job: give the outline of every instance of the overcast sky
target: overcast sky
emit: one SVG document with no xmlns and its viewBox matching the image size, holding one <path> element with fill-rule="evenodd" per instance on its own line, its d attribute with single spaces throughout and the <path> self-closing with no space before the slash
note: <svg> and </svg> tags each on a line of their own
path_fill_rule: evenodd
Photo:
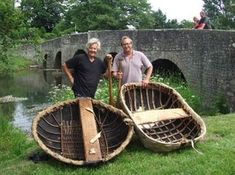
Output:
<svg viewBox="0 0 235 175">
<path fill-rule="evenodd" d="M 167 17 L 167 19 L 177 19 L 178 22 L 182 21 L 184 19 L 188 20 L 192 20 L 194 16 L 198 16 L 196 17 L 200 18 L 199 14 L 203 7 L 204 2 L 201 0 L 148 0 L 148 1 L 151 5 L 153 10 L 157 11 L 159 8 Z"/>
</svg>

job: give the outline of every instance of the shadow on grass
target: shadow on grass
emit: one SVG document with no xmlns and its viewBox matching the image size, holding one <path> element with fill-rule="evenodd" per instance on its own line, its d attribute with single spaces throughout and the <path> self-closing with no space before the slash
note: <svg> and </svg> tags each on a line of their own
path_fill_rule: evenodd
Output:
<svg viewBox="0 0 235 175">
<path fill-rule="evenodd" d="M 92 164 L 85 164 L 80 166 L 66 163 L 63 162 L 58 160 L 47 154 L 39 148 L 35 150 L 28 156 L 28 160 L 32 161 L 35 163 L 40 163 L 44 164 L 45 163 L 52 167 L 60 167 L 60 169 L 69 169 L 74 170 L 78 168 L 82 168 L 92 170 L 90 171 L 96 170 L 102 167 L 105 168 L 106 166 L 106 168 L 111 164 L 121 161 L 127 157 L 132 159 L 136 157 L 138 160 L 139 155 L 142 156 L 154 156 L 156 155 L 160 157 L 166 157 L 170 155 L 171 154 L 177 154 L 175 155 L 181 154 L 185 151 L 193 149 L 190 147 L 188 147 L 173 151 L 165 153 L 160 153 L 154 152 L 144 147 L 140 140 L 136 134 L 134 134 L 132 139 L 128 146 L 118 155 L 117 155 L 110 160 L 103 162 L 96 163 Z"/>
</svg>

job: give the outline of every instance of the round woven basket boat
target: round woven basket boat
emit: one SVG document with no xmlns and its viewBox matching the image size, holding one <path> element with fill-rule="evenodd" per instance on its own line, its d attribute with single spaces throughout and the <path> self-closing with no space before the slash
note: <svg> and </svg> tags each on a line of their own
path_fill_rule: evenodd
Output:
<svg viewBox="0 0 235 175">
<path fill-rule="evenodd" d="M 99 101 L 88 98 L 78 98 L 78 99 L 62 102 L 54 105 L 42 111 L 33 119 L 32 128 L 32 133 L 35 140 L 46 153 L 60 161 L 71 164 L 78 165 L 94 164 L 107 161 L 119 154 L 127 146 L 131 139 L 133 134 L 134 128 L 128 121 L 130 121 L 129 117 L 122 111 L 109 105 L 107 105 Z"/>
<path fill-rule="evenodd" d="M 167 152 L 181 148 L 190 145 L 194 146 L 194 143 L 200 140 L 205 136 L 206 132 L 206 127 L 204 122 L 200 116 L 189 106 L 177 91 L 170 87 L 162 83 L 149 83 L 147 87 L 142 87 L 142 85 L 138 83 L 130 83 L 122 86 L 120 92 L 120 103 L 124 112 L 126 112 L 134 122 L 135 130 L 145 147 L 150 149 L 156 152 Z"/>
</svg>

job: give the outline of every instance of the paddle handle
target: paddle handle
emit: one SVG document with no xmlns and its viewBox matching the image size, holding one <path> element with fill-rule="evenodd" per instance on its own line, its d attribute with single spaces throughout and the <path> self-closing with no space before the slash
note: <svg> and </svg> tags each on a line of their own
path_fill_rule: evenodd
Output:
<svg viewBox="0 0 235 175">
<path fill-rule="evenodd" d="M 114 105 L 113 97 L 112 92 L 112 70 L 111 72 L 112 64 L 112 55 L 108 54 L 106 57 L 106 58 L 108 65 L 108 75 L 109 89 L 109 103 L 110 105 Z"/>
<path fill-rule="evenodd" d="M 119 61 L 118 70 L 117 74 L 118 74 L 117 76 L 118 80 L 118 94 L 119 94 L 121 89 L 122 83 L 122 73 L 123 75 L 122 70 L 122 63 L 123 59 L 120 59 Z"/>
</svg>

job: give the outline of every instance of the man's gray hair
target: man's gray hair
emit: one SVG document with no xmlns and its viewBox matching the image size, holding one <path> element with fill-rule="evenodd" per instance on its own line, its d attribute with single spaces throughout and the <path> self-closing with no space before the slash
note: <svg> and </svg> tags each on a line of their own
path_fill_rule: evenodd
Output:
<svg viewBox="0 0 235 175">
<path fill-rule="evenodd" d="M 101 48 L 101 44 L 99 40 L 100 39 L 94 38 L 90 38 L 92 39 L 89 39 L 86 45 L 87 50 L 92 44 L 97 44 L 97 49 L 100 50 Z"/>
<path fill-rule="evenodd" d="M 132 39 L 128 36 L 123 36 L 121 39 L 121 44 L 122 46 L 123 42 L 125 39 L 129 39 L 132 44 Z"/>
</svg>

